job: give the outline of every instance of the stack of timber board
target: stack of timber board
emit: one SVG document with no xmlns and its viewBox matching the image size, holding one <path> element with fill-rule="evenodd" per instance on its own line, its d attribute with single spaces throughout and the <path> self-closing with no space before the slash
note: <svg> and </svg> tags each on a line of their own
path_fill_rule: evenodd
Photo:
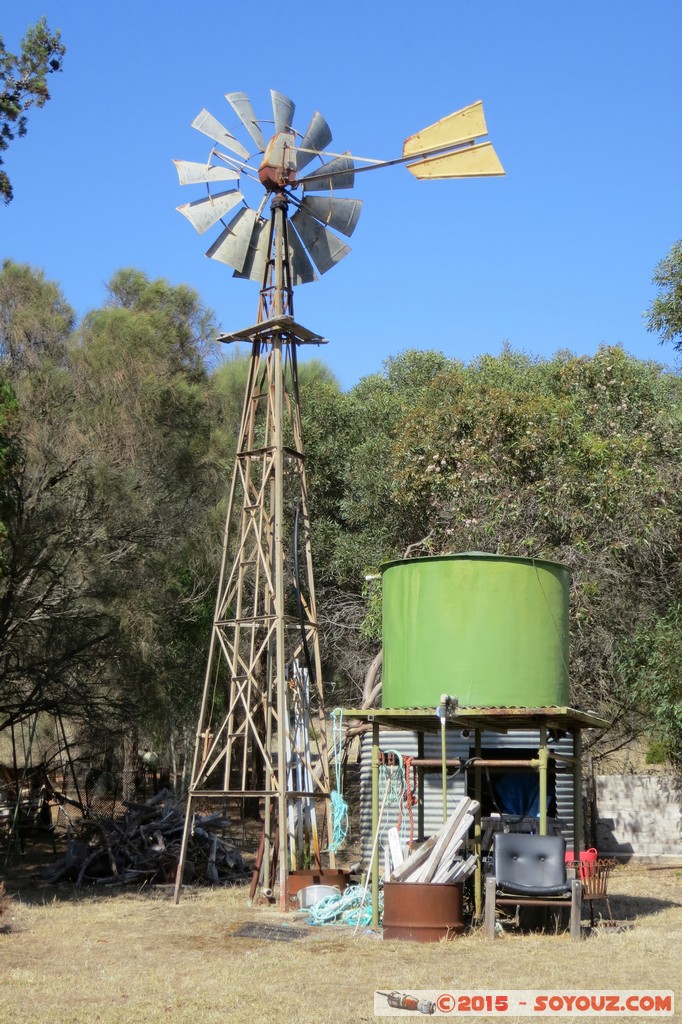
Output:
<svg viewBox="0 0 682 1024">
<path fill-rule="evenodd" d="M 459 855 L 459 851 L 474 820 L 474 816 L 479 809 L 479 803 L 464 796 L 441 830 L 432 836 L 413 853 L 403 860 L 397 828 L 388 832 L 390 856 L 392 866 L 391 881 L 413 883 L 445 883 L 462 882 L 474 872 L 477 860 L 473 855 L 463 860 Z"/>
</svg>

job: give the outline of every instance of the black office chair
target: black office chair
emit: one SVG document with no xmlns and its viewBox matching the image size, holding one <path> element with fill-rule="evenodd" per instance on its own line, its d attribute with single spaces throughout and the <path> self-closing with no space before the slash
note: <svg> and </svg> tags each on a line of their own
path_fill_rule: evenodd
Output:
<svg viewBox="0 0 682 1024">
<path fill-rule="evenodd" d="M 520 833 L 499 833 L 495 835 L 493 853 L 493 874 L 486 877 L 485 898 L 485 927 L 488 938 L 495 938 L 496 907 L 501 906 L 539 906 L 570 907 L 570 933 L 572 939 L 581 939 L 581 881 L 567 877 L 565 859 L 565 841 L 563 837 Z"/>
</svg>

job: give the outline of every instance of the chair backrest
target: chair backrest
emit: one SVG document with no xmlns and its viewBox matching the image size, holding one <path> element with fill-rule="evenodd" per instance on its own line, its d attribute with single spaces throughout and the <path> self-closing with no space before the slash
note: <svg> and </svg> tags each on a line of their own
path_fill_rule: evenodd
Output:
<svg viewBox="0 0 682 1024">
<path fill-rule="evenodd" d="M 493 858 L 494 874 L 498 888 L 510 893 L 531 896 L 557 895 L 566 892 L 568 886 L 565 862 L 565 841 L 563 837 L 520 833 L 496 833 L 494 843 Z"/>
</svg>

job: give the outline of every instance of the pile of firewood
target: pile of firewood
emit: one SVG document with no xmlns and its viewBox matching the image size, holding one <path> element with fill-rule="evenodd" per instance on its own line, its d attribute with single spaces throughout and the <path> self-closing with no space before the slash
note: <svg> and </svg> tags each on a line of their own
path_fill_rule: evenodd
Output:
<svg viewBox="0 0 682 1024">
<path fill-rule="evenodd" d="M 126 814 L 119 818 L 107 817 L 91 814 L 71 824 L 68 835 L 66 854 L 41 872 L 41 878 L 52 883 L 70 881 L 77 887 L 93 884 L 170 883 L 174 881 L 181 848 L 185 813 L 183 805 L 175 802 L 170 791 L 164 790 L 144 804 L 125 802 Z M 195 817 L 191 834 L 188 840 L 184 882 L 198 884 L 217 884 L 244 880 L 251 875 L 240 852 L 224 835 L 230 821 L 219 813 Z"/>
<path fill-rule="evenodd" d="M 415 883 L 447 883 L 462 882 L 472 874 L 476 866 L 476 858 L 471 855 L 463 859 L 460 852 L 480 805 L 475 801 L 464 796 L 441 830 L 431 837 L 405 859 L 401 850 L 397 829 L 388 831 L 392 881 Z"/>
</svg>

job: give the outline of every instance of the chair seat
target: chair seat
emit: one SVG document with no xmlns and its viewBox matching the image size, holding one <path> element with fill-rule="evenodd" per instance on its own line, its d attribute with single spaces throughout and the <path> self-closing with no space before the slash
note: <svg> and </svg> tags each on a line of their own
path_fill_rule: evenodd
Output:
<svg viewBox="0 0 682 1024">
<path fill-rule="evenodd" d="M 497 880 L 496 885 L 499 892 L 506 894 L 540 898 L 565 896 L 570 897 L 571 888 L 569 882 L 552 886 L 525 885 L 520 883 L 511 882 L 507 882 L 503 880 Z"/>
</svg>

